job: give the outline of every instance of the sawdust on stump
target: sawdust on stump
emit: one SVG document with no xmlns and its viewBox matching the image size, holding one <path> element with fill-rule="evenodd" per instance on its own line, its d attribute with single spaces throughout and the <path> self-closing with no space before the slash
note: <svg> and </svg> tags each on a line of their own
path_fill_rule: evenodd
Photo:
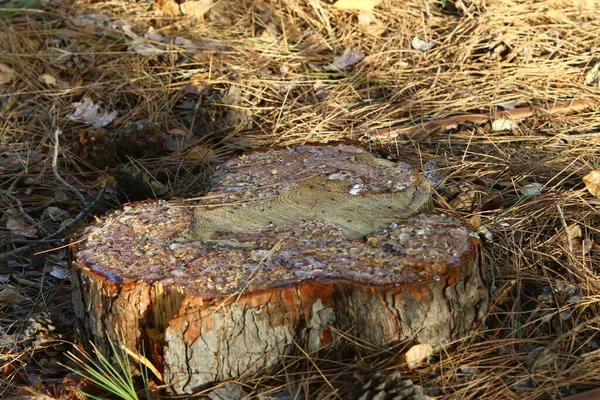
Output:
<svg viewBox="0 0 600 400">
<path fill-rule="evenodd" d="M 485 314 L 489 294 L 482 278 L 480 243 L 476 234 L 458 221 L 442 215 L 423 214 L 432 207 L 429 183 L 408 165 L 378 158 L 358 147 L 337 144 L 252 152 L 226 162 L 215 176 L 213 190 L 194 207 L 182 202 L 139 202 L 116 211 L 83 232 L 83 240 L 73 245 L 74 303 L 83 338 L 93 340 L 101 350 L 108 352 L 108 340 L 123 338 L 127 347 L 138 350 L 145 345 L 145 354 L 157 365 L 172 393 L 191 393 L 214 381 L 243 377 L 277 364 L 280 356 L 294 352 L 299 344 L 310 352 L 329 345 L 344 346 L 340 331 L 382 347 L 407 338 L 434 346 L 468 335 Z"/>
</svg>

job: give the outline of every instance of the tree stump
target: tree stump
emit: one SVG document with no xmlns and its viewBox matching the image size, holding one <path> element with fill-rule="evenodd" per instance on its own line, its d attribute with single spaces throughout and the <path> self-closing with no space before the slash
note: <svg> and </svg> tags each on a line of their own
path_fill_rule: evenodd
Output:
<svg viewBox="0 0 600 400">
<path fill-rule="evenodd" d="M 213 190 L 195 206 L 182 202 L 139 202 L 114 212 L 84 231 L 81 240 L 72 244 L 72 266 L 75 312 L 85 339 L 91 339 L 103 351 L 109 352 L 108 340 L 124 339 L 127 348 L 145 353 L 163 373 L 171 391 L 178 394 L 193 393 L 211 382 L 244 377 L 277 364 L 281 356 L 295 351 L 298 345 L 310 352 L 328 345 L 343 346 L 339 331 L 383 347 L 408 338 L 434 346 L 468 335 L 485 314 L 489 294 L 482 278 L 480 242 L 476 234 L 456 220 L 440 215 L 425 214 L 432 207 L 429 183 L 408 165 L 378 158 L 363 149 L 348 145 L 327 145 L 252 152 L 229 161 L 215 174 Z"/>
</svg>

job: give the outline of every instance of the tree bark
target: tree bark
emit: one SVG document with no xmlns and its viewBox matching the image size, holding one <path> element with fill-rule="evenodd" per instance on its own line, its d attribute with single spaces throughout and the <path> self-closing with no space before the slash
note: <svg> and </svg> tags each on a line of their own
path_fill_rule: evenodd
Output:
<svg viewBox="0 0 600 400">
<path fill-rule="evenodd" d="M 102 351 L 109 352 L 108 340 L 123 338 L 125 346 L 135 351 L 142 349 L 162 373 L 171 391 L 178 394 L 194 393 L 211 382 L 244 377 L 278 365 L 281 356 L 297 352 L 297 345 L 310 352 L 329 346 L 345 347 L 344 335 L 352 335 L 379 347 L 407 339 L 436 346 L 468 335 L 482 319 L 487 309 L 488 292 L 483 279 L 481 248 L 477 235 L 457 220 L 442 216 L 421 213 L 431 208 L 430 185 L 409 166 L 377 158 L 362 149 L 347 145 L 330 145 L 254 152 L 227 162 L 216 175 L 213 190 L 194 207 L 182 202 L 142 202 L 129 205 L 87 228 L 81 240 L 72 244 L 72 268 L 75 310 L 83 338 L 92 340 Z"/>
</svg>

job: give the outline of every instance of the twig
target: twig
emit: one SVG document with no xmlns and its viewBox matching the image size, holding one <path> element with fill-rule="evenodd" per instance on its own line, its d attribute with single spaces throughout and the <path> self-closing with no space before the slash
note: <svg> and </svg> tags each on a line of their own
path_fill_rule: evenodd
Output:
<svg viewBox="0 0 600 400">
<path fill-rule="evenodd" d="M 62 132 L 58 127 L 54 133 L 54 143 L 52 163 L 52 168 L 55 178 L 77 196 L 84 208 L 79 214 L 66 224 L 53 233 L 43 237 L 44 241 L 50 240 L 59 236 L 68 231 L 80 221 L 84 219 L 100 202 L 105 192 L 109 182 L 105 180 L 97 197 L 91 203 L 85 200 L 84 196 L 74 187 L 63 179 L 60 175 L 58 168 L 59 136 Z M 25 253 L 32 250 L 33 244 L 29 244 L 18 248 L 12 251 L 0 254 L 0 261 L 4 261 L 14 256 Z M 31 218 L 26 214 L 22 208 L 21 202 L 15 197 L 8 193 L 8 197 L 14 200 L 18 205 L 20 210 L 26 218 Z"/>
<path fill-rule="evenodd" d="M 456 128 L 461 124 L 469 123 L 482 124 L 495 119 L 510 119 L 514 121 L 524 119 L 531 117 L 536 113 L 534 107 L 521 107 L 513 110 L 506 110 L 483 114 L 473 114 L 459 115 L 441 119 L 426 122 L 416 125 L 403 126 L 397 127 L 393 126 L 388 128 L 374 129 L 365 133 L 366 137 L 374 141 L 395 138 L 403 134 L 410 136 L 422 133 L 429 133 L 440 129 L 447 130 Z M 591 108 L 598 103 L 585 99 L 574 99 L 569 101 L 557 102 L 544 109 L 549 114 L 559 115 L 582 111 Z"/>
<path fill-rule="evenodd" d="M 595 317 L 587 320 L 577 325 L 567 332 L 559 336 L 549 344 L 537 353 L 529 369 L 530 373 L 534 373 L 536 367 L 541 355 L 554 348 L 556 345 L 567 337 L 571 336 L 577 333 L 586 327 L 592 324 L 600 322 L 600 315 Z"/>
<path fill-rule="evenodd" d="M 559 204 L 556 204 L 556 206 L 558 213 L 560 217 L 561 223 L 565 232 L 566 237 L 567 239 L 567 243 L 569 250 L 571 253 L 573 252 L 572 239 L 568 226 L 565 219 L 564 214 Z"/>
<path fill-rule="evenodd" d="M 577 134 L 568 134 L 562 133 L 557 135 L 557 138 L 558 137 L 565 140 L 570 140 L 585 139 L 596 138 L 600 137 L 600 132 L 591 132 L 593 133 Z"/>
<path fill-rule="evenodd" d="M 16 204 L 19 211 L 24 220 L 31 225 L 36 226 L 39 231 L 45 236 L 49 235 L 48 231 L 43 227 L 41 223 L 37 221 L 26 212 L 23 207 L 22 203 L 19 198 L 16 197 L 9 192 L 2 190 L 2 193 Z"/>
<path fill-rule="evenodd" d="M 59 173 L 58 168 L 58 163 L 59 141 L 59 136 L 62 132 L 59 127 L 55 129 L 54 136 L 54 148 L 52 162 L 52 168 L 54 175 L 58 182 L 59 182 L 66 187 L 73 193 L 77 196 L 79 200 L 84 207 L 87 207 L 88 203 L 82 194 L 72 185 L 65 181 Z"/>
<path fill-rule="evenodd" d="M 0 262 L 4 261 L 12 257 L 31 251 L 32 247 L 32 245 L 27 245 L 16 249 L 12 251 L 1 254 L 0 255 Z"/>
<path fill-rule="evenodd" d="M 26 244 L 40 244 L 53 243 L 57 243 L 61 242 L 61 239 L 21 239 L 17 238 L 12 240 L 13 243 Z"/>
<path fill-rule="evenodd" d="M 41 178 L 45 175 L 47 168 L 48 165 L 47 162 L 44 162 L 44 164 L 37 177 L 36 180 L 41 180 Z M 34 188 L 33 185 L 31 186 L 25 190 L 25 194 L 29 196 L 33 192 Z"/>
<path fill-rule="evenodd" d="M 68 231 L 80 221 L 82 220 L 93 211 L 93 210 L 100 202 L 108 186 L 108 179 L 104 179 L 101 189 L 96 198 L 90 203 L 76 216 L 70 221 L 59 229 L 53 234 L 43 239 L 51 239 Z"/>
<path fill-rule="evenodd" d="M 573 256 L 573 252 L 572 237 L 565 219 L 562 209 L 558 203 L 556 206 L 561 222 L 564 232 L 565 232 L 567 244 L 569 251 L 567 258 L 569 269 L 568 273 L 570 282 L 575 284 L 576 280 L 573 272 L 573 265 L 571 262 L 571 257 Z"/>
<path fill-rule="evenodd" d="M 66 232 L 70 230 L 73 226 L 90 214 L 93 209 L 99 204 L 107 188 L 108 184 L 108 180 L 105 180 L 102 185 L 101 189 L 99 193 L 92 203 L 90 203 L 76 216 L 70 221 L 64 225 L 52 234 L 45 237 L 41 240 L 49 240 L 61 235 Z M 31 250 L 33 245 L 31 244 L 16 249 L 12 251 L 6 253 L 0 254 L 0 261 L 4 261 L 14 256 L 24 253 Z"/>
</svg>

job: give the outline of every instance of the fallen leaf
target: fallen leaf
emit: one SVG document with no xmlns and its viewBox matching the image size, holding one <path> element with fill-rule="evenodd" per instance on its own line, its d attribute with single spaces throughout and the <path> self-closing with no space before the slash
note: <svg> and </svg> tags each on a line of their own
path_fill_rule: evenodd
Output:
<svg viewBox="0 0 600 400">
<path fill-rule="evenodd" d="M 98 105 L 93 103 L 89 97 L 85 97 L 82 102 L 78 102 L 72 103 L 72 106 L 76 108 L 75 112 L 67 116 L 70 121 L 81 122 L 87 125 L 90 125 L 95 128 L 101 128 L 111 123 L 115 118 L 119 114 L 115 111 L 108 113 Z"/>
<path fill-rule="evenodd" d="M 199 20 L 203 18 L 205 14 L 209 12 L 213 4 L 212 0 L 189 0 L 180 4 L 180 9 L 183 14 L 191 17 L 191 18 Z"/>
<path fill-rule="evenodd" d="M 360 11 L 358 17 L 358 21 L 360 25 L 368 25 L 376 21 L 373 12 L 374 7 L 380 4 L 382 0 L 338 0 L 333 6 L 336 8 L 346 10 L 356 10 Z"/>
<path fill-rule="evenodd" d="M 426 51 L 432 49 L 437 44 L 433 42 L 427 42 L 420 39 L 419 37 L 415 36 L 412 41 L 411 44 L 414 49 L 421 51 Z"/>
<path fill-rule="evenodd" d="M 176 16 L 180 15 L 180 8 L 178 3 L 174 0 L 157 0 L 156 4 L 158 7 L 157 14 L 161 15 Z"/>
<path fill-rule="evenodd" d="M 326 100 L 330 93 L 330 91 L 323 81 L 319 80 L 317 80 L 313 85 L 313 89 L 317 98 L 322 101 Z"/>
<path fill-rule="evenodd" d="M 0 145 L 0 173 L 6 170 L 13 171 L 17 171 L 27 167 L 29 167 L 43 160 L 47 156 L 40 151 L 34 150 L 27 150 L 26 148 L 13 146 L 12 148 L 8 146 Z"/>
<path fill-rule="evenodd" d="M 479 214 L 475 214 L 470 217 L 469 222 L 473 228 L 474 231 L 477 231 L 481 226 L 481 215 Z"/>
<path fill-rule="evenodd" d="M 542 191 L 543 185 L 540 183 L 530 183 L 521 188 L 520 191 L 521 193 L 526 196 L 536 196 L 541 194 L 541 189 Z"/>
<path fill-rule="evenodd" d="M 413 346 L 407 351 L 405 355 L 405 359 L 409 369 L 414 369 L 422 365 L 425 360 L 433 354 L 433 349 L 431 345 L 427 344 L 418 344 Z"/>
<path fill-rule="evenodd" d="M 49 206 L 43 211 L 42 216 L 43 219 L 49 219 L 56 222 L 60 222 L 69 216 L 67 212 L 57 207 L 53 206 Z"/>
<path fill-rule="evenodd" d="M 505 110 L 515 110 L 517 108 L 514 104 L 506 103 L 500 103 L 499 106 L 500 107 Z"/>
<path fill-rule="evenodd" d="M 47 85 L 55 85 L 57 82 L 56 78 L 53 76 L 49 74 L 45 73 L 46 74 L 41 74 L 38 78 L 40 81 L 41 82 Z"/>
<path fill-rule="evenodd" d="M 158 0 L 157 5 L 159 9 L 159 14 L 171 16 L 187 15 L 193 19 L 200 20 L 209 12 L 213 5 L 213 0 L 190 0 L 182 2 L 174 0 Z"/>
<path fill-rule="evenodd" d="M 581 238 L 582 236 L 582 232 L 581 227 L 577 224 L 571 224 L 568 228 L 569 235 L 572 239 L 577 238 Z"/>
<path fill-rule="evenodd" d="M 550 346 L 542 346 L 534 349 L 527 354 L 528 361 L 528 365 L 536 366 L 534 367 L 538 368 L 545 367 L 550 368 L 554 367 L 557 363 L 558 355 L 555 349 Z"/>
<path fill-rule="evenodd" d="M 432 188 L 436 189 L 441 194 L 445 189 L 445 178 L 440 167 L 435 160 L 428 160 L 423 167 L 423 173 L 429 182 Z"/>
<path fill-rule="evenodd" d="M 359 25 L 369 25 L 377 21 L 372 12 L 370 11 L 361 11 L 358 15 L 358 21 Z"/>
<path fill-rule="evenodd" d="M 576 255 L 586 255 L 594 248 L 595 244 L 593 240 L 589 237 L 583 237 L 583 232 L 581 228 L 578 224 L 575 223 L 568 226 L 568 235 L 564 234 L 562 236 L 564 241 L 568 242 L 570 247 Z"/>
<path fill-rule="evenodd" d="M 37 229 L 24 221 L 23 219 L 15 215 L 19 213 L 15 210 L 7 214 L 12 215 L 7 219 L 6 226 L 13 234 L 29 238 L 37 238 Z"/>
<path fill-rule="evenodd" d="M 322 36 L 317 33 L 311 33 L 306 36 L 303 41 L 304 45 L 308 47 L 312 46 L 325 48 L 327 43 L 323 36 Z"/>
<path fill-rule="evenodd" d="M 54 265 L 52 270 L 49 274 L 54 277 L 60 280 L 62 280 L 66 279 L 70 277 L 70 274 L 69 269 Z"/>
<path fill-rule="evenodd" d="M 380 4 L 382 0 L 339 0 L 333 4 L 334 8 L 349 10 L 372 11 L 374 7 Z"/>
<path fill-rule="evenodd" d="M 201 144 L 191 149 L 185 158 L 185 161 L 194 163 L 198 163 L 215 160 L 216 156 L 215 150 L 209 146 Z"/>
<path fill-rule="evenodd" d="M 586 75 L 585 81 L 585 85 L 589 86 L 600 87 L 600 62 L 597 62 L 590 70 Z"/>
<path fill-rule="evenodd" d="M 492 131 L 497 132 L 508 131 L 512 132 L 513 131 L 517 128 L 517 123 L 511 119 L 507 118 L 499 118 L 501 119 L 496 119 L 492 121 L 491 126 Z"/>
<path fill-rule="evenodd" d="M 25 296 L 15 287 L 11 285 L 6 285 L 0 292 L 0 302 L 7 304 L 15 304 L 21 302 L 25 300 Z"/>
<path fill-rule="evenodd" d="M 6 65 L 2 63 L 0 63 L 0 85 L 9 83 L 14 79 L 15 73 L 11 68 Z"/>
<path fill-rule="evenodd" d="M 186 130 L 179 128 L 175 128 L 168 130 L 167 133 L 177 136 L 183 136 L 183 137 L 187 136 L 189 132 Z"/>
<path fill-rule="evenodd" d="M 600 199 L 600 170 L 593 170 L 586 175 L 583 179 L 587 189 L 593 196 Z"/>
<path fill-rule="evenodd" d="M 511 280 L 505 283 L 504 283 L 502 287 L 495 292 L 493 296 L 494 300 L 494 304 L 498 305 L 510 300 L 514 296 L 511 294 L 516 283 L 516 280 Z"/>
<path fill-rule="evenodd" d="M 111 22 L 111 18 L 109 14 L 88 13 L 84 13 L 73 17 L 68 20 L 75 25 L 80 26 L 93 25 L 105 28 L 109 26 Z"/>
<path fill-rule="evenodd" d="M 328 71 L 343 71 L 348 69 L 363 59 L 364 55 L 360 51 L 346 48 L 343 54 L 335 58 L 331 65 L 325 66 L 324 69 Z"/>
<path fill-rule="evenodd" d="M 586 238 L 577 242 L 574 246 L 574 250 L 577 254 L 581 254 L 586 255 L 593 249 L 596 247 L 595 243 L 590 237 L 586 237 Z"/>
<path fill-rule="evenodd" d="M 137 38 L 132 41 L 129 46 L 129 50 L 134 52 L 139 55 L 146 57 L 157 56 L 162 54 L 166 51 L 165 47 L 161 45 L 157 45 L 150 43 L 144 39 Z"/>
<path fill-rule="evenodd" d="M 169 192 L 169 187 L 158 181 L 149 177 L 146 177 L 146 183 L 148 187 L 156 197 L 159 197 L 164 195 Z"/>
</svg>

